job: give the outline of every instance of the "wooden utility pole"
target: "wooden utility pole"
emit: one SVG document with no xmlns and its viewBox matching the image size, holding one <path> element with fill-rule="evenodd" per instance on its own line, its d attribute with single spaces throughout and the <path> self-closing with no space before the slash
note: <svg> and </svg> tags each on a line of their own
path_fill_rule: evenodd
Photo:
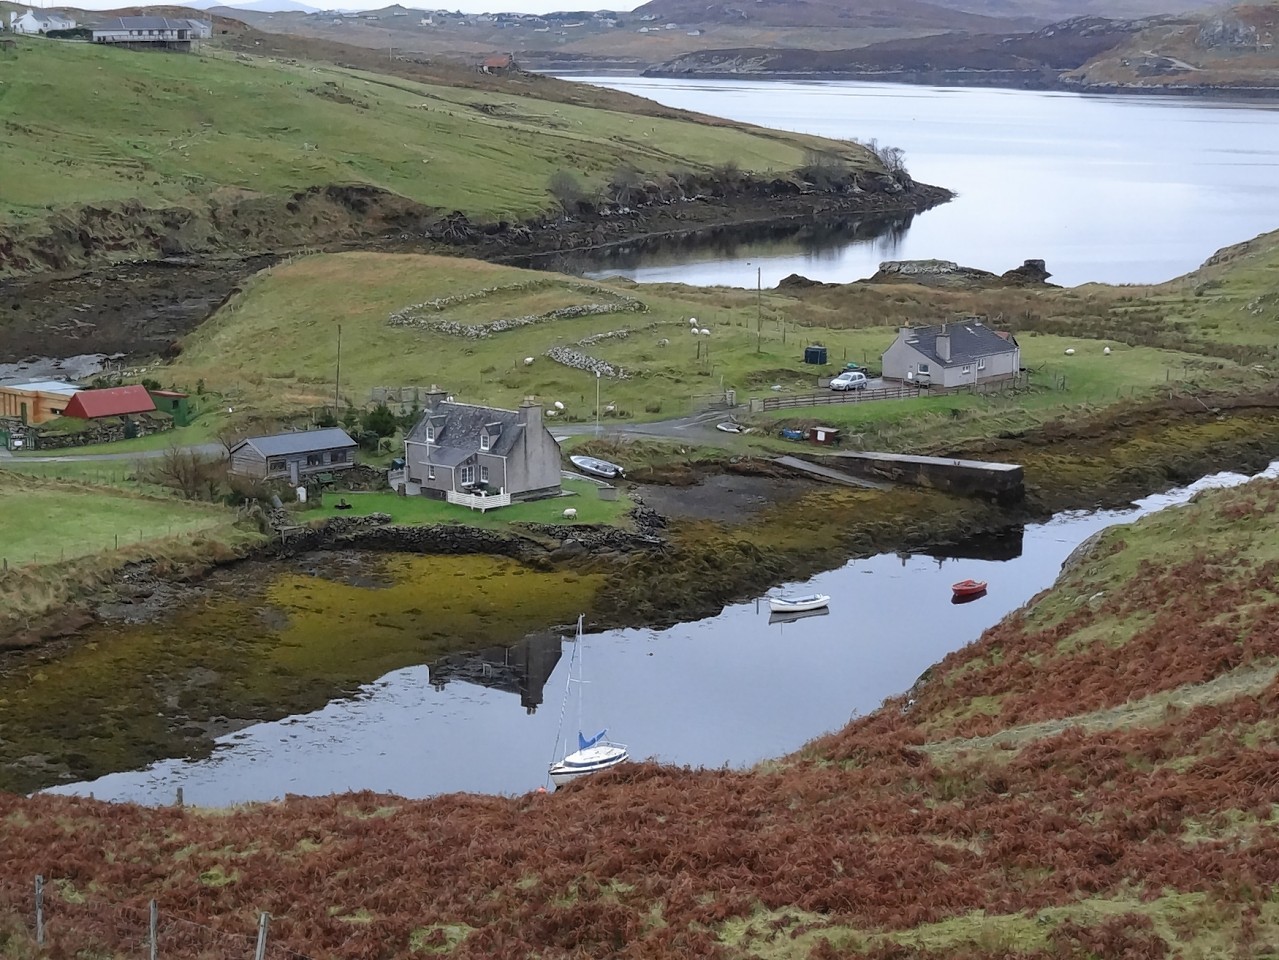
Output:
<svg viewBox="0 0 1279 960">
<path fill-rule="evenodd" d="M 757 354 L 762 352 L 762 268 L 757 266 Z"/>
<path fill-rule="evenodd" d="M 335 408 L 340 406 L 340 369 L 341 347 L 341 324 L 337 325 L 337 348 L 335 378 Z"/>
</svg>

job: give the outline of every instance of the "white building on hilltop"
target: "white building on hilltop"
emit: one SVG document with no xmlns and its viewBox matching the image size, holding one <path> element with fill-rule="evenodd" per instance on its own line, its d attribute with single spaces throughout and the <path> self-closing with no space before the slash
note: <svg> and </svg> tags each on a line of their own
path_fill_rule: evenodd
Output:
<svg viewBox="0 0 1279 960">
<path fill-rule="evenodd" d="M 41 35 L 49 33 L 50 31 L 74 29 L 77 25 L 75 19 L 63 15 L 42 10 L 38 13 L 29 8 L 26 12 L 20 15 L 15 12 L 10 12 L 9 19 L 9 29 L 18 34 Z"/>
</svg>

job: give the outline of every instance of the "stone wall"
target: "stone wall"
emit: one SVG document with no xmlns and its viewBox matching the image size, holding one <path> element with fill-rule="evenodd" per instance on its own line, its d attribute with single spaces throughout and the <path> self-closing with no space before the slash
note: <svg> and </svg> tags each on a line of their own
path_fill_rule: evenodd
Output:
<svg viewBox="0 0 1279 960">
<path fill-rule="evenodd" d="M 85 421 L 85 429 L 72 433 L 66 433 L 48 430 L 47 425 L 32 428 L 31 432 L 35 441 L 31 448 L 41 450 L 63 449 L 93 444 L 115 442 L 130 438 L 129 422 L 133 424 L 132 437 L 139 437 L 172 430 L 175 422 L 170 415 L 162 413 L 148 413 L 123 417 L 109 417 Z"/>
</svg>

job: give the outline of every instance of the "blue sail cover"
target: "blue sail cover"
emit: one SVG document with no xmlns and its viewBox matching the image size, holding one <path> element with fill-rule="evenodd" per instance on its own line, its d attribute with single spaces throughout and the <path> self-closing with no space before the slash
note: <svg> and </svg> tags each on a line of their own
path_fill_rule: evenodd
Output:
<svg viewBox="0 0 1279 960">
<path fill-rule="evenodd" d="M 579 750 L 585 750 L 602 740 L 607 732 L 606 727 L 592 737 L 588 739 L 579 731 Z"/>
</svg>

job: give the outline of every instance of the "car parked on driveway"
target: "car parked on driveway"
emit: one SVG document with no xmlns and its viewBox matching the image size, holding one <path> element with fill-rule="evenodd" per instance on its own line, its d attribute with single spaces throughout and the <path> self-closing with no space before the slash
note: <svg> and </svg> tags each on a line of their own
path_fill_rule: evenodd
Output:
<svg viewBox="0 0 1279 960">
<path fill-rule="evenodd" d="M 832 379 L 830 383 L 830 389 L 835 391 L 858 390 L 865 389 L 868 383 L 868 379 L 865 373 L 854 371 L 844 371 Z"/>
</svg>

